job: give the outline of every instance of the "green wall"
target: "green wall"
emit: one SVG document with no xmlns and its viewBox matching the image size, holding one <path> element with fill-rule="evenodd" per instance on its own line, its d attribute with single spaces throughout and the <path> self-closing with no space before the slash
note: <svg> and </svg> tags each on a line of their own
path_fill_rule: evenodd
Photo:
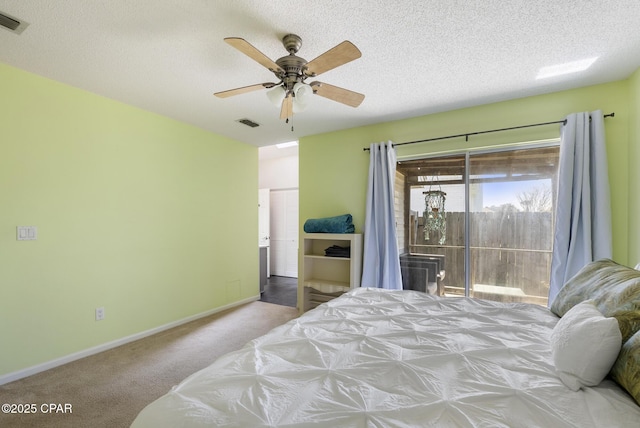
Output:
<svg viewBox="0 0 640 428">
<path fill-rule="evenodd" d="M 0 64 L 0 121 L 0 275 L 0 376 L 243 300 L 258 297 L 257 223 L 258 148 Z M 16 241 L 16 227 L 20 225 L 38 226 L 37 241 Z M 95 308 L 105 307 L 105 321 L 95 321 Z"/>
<path fill-rule="evenodd" d="M 371 143 L 390 140 L 397 143 L 450 135 L 529 124 L 561 120 L 570 113 L 601 109 L 605 114 L 615 112 L 615 118 L 606 119 L 606 133 L 612 200 L 614 258 L 621 263 L 632 263 L 628 256 L 638 255 L 637 226 L 635 238 L 629 239 L 629 218 L 636 222 L 639 201 L 638 182 L 630 183 L 630 168 L 635 171 L 638 159 L 638 121 L 634 119 L 635 130 L 630 132 L 631 113 L 629 94 L 630 87 L 634 87 L 636 95 L 635 109 L 638 110 L 639 77 L 637 72 L 635 79 L 616 82 L 435 114 L 302 138 L 299 145 L 300 167 L 300 230 L 306 219 L 352 213 L 357 231 L 361 233 L 364 221 L 369 154 L 362 149 Z M 559 125 L 473 136 L 466 142 L 464 138 L 397 147 L 398 158 L 470 148 L 553 138 L 559 137 Z M 630 161 L 631 152 L 635 153 L 634 161 Z M 630 138 L 634 139 L 630 149 Z"/>
</svg>

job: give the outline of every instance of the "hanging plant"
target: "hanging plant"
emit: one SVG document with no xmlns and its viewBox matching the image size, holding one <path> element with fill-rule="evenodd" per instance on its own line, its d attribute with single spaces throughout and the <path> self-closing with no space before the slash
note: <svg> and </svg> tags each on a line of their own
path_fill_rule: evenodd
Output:
<svg viewBox="0 0 640 428">
<path fill-rule="evenodd" d="M 425 192 L 425 210 L 423 215 L 424 219 L 424 237 L 426 241 L 429 241 L 430 235 L 433 232 L 439 232 L 440 236 L 439 245 L 443 245 L 446 238 L 445 202 L 446 197 L 446 193 L 441 190 L 430 190 Z"/>
</svg>

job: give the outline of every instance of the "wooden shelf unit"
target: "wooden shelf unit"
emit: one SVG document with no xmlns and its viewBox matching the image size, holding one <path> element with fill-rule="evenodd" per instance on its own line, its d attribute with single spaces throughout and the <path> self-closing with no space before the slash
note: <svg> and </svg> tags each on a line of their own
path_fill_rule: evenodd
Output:
<svg viewBox="0 0 640 428">
<path fill-rule="evenodd" d="M 298 282 L 298 308 L 301 314 L 354 288 L 360 286 L 362 267 L 362 253 L 363 239 L 362 234 L 339 234 L 317 233 L 305 233 L 302 237 L 302 257 L 301 270 Z M 333 257 L 325 255 L 325 250 L 333 245 L 344 247 L 350 247 L 350 257 Z"/>
</svg>

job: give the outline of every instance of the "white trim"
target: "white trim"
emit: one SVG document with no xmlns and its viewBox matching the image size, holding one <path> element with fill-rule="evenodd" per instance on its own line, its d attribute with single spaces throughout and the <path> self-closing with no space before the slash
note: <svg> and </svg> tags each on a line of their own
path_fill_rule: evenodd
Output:
<svg viewBox="0 0 640 428">
<path fill-rule="evenodd" d="M 43 363 L 13 372 L 0 376 L 0 385 L 15 381 L 64 364 L 102 352 L 117 347 L 152 335 L 210 315 L 248 303 L 259 300 L 260 296 L 258 295 L 197 314 L 141 332 L 83 350 Z"/>
</svg>

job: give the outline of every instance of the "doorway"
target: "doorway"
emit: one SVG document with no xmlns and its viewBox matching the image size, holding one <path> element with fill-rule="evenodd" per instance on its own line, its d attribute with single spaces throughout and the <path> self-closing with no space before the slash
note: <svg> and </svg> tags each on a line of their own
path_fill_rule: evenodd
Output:
<svg viewBox="0 0 640 428">
<path fill-rule="evenodd" d="M 298 144 L 289 144 L 259 147 L 259 189 L 267 194 L 267 201 L 265 205 L 269 205 L 268 235 L 269 271 L 265 287 L 261 295 L 261 301 L 295 307 L 297 301 L 298 245 L 299 226 L 298 219 Z"/>
</svg>

